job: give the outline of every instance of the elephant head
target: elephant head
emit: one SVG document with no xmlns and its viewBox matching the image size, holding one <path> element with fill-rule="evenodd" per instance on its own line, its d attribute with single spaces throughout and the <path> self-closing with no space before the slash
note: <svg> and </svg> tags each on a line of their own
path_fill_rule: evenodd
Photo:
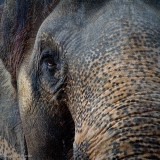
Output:
<svg viewBox="0 0 160 160">
<path fill-rule="evenodd" d="M 7 40 L 3 39 L 4 47 L 2 57 L 5 66 L 9 72 L 11 79 L 10 84 L 16 95 L 14 101 L 18 108 L 18 112 L 22 135 L 25 142 L 24 149 L 26 155 L 30 155 L 29 159 L 98 159 L 160 159 L 160 11 L 159 13 L 160 5 L 159 1 L 149 1 L 137 0 L 133 1 L 123 0 L 99 0 L 101 1 L 91 0 L 84 1 L 76 0 L 63 0 L 56 3 L 49 14 L 43 19 L 37 20 L 37 24 L 41 24 L 39 28 L 34 26 L 34 32 L 29 30 L 29 38 L 25 38 L 24 41 L 17 41 L 25 45 L 14 53 L 7 51 Z M 11 57 L 11 66 L 6 65 L 5 54 L 8 59 Z M 18 63 L 15 64 L 14 58 L 18 56 Z M 12 68 L 13 63 L 16 67 Z"/>
</svg>

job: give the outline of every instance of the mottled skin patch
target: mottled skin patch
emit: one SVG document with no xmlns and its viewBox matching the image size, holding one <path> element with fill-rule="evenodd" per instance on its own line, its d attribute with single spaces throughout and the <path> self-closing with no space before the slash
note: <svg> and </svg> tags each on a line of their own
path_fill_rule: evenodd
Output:
<svg viewBox="0 0 160 160">
<path fill-rule="evenodd" d="M 18 154 L 15 150 L 14 146 L 10 146 L 10 145 L 4 138 L 3 140 L 0 136 L 0 160 L 2 158 L 3 160 L 3 158 L 8 160 L 12 159 L 10 160 L 21 160 L 26 158 L 22 156 L 24 155 L 22 155 Z"/>
</svg>

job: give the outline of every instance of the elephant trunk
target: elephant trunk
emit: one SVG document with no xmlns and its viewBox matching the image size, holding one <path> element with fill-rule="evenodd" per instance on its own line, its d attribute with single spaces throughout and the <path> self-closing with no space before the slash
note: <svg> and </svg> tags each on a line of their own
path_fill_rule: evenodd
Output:
<svg viewBox="0 0 160 160">
<path fill-rule="evenodd" d="M 128 97 L 119 101 L 112 106 L 111 106 L 104 111 L 102 110 L 100 111 L 101 115 L 95 114 L 93 113 L 94 118 L 92 117 L 93 121 L 91 126 L 85 121 L 82 126 L 83 130 L 79 133 L 77 131 L 75 138 L 75 145 L 74 143 L 75 151 L 75 158 L 86 152 L 87 153 L 83 158 L 87 156 L 88 158 L 93 159 L 96 157 L 96 159 L 104 159 L 109 158 L 113 159 L 134 158 L 139 157 L 143 158 L 160 159 L 160 118 L 159 120 L 160 114 L 160 103 L 156 93 L 149 94 L 145 95 L 145 93 L 141 93 L 136 95 Z M 98 123 L 102 121 L 104 123 Z"/>
<path fill-rule="evenodd" d="M 131 159 L 135 158 L 150 159 L 160 159 L 160 105 L 160 92 L 157 86 L 159 85 L 158 78 L 153 78 L 151 83 L 150 77 L 142 80 L 138 78 L 131 77 L 126 80 L 126 83 L 122 83 L 123 81 L 121 77 L 118 82 L 111 82 L 115 84 L 114 91 L 112 88 L 112 94 L 107 90 L 96 99 L 91 105 L 92 107 L 88 116 L 84 120 L 81 126 L 77 126 L 77 130 L 75 136 L 74 150 L 75 150 L 74 154 L 76 158 L 81 157 L 91 159 L 121 159 L 126 158 Z M 120 84 L 116 86 L 116 83 Z"/>
<path fill-rule="evenodd" d="M 80 65 L 75 67 L 78 74 L 74 73 L 70 73 L 73 80 L 70 82 L 73 89 L 69 89 L 69 93 L 73 93 L 73 96 L 69 105 L 75 122 L 75 128 L 74 157 L 85 159 L 121 159 L 125 158 L 129 159 L 136 158 L 160 159 L 160 87 L 160 78 L 159 47 L 155 48 L 151 42 L 155 40 L 159 45 L 159 43 L 154 36 L 157 33 L 152 31 L 146 23 L 147 29 L 145 33 L 142 32 L 145 23 L 139 24 L 140 29 L 136 31 L 132 29 L 137 26 L 134 21 L 131 25 L 126 21 L 122 22 L 123 26 L 115 25 L 112 26 L 108 24 L 112 30 L 111 34 L 108 30 L 98 42 L 87 54 L 89 60 L 80 59 Z M 127 32 L 123 32 L 125 27 L 128 29 Z M 151 31 L 153 36 L 149 36 Z"/>
</svg>

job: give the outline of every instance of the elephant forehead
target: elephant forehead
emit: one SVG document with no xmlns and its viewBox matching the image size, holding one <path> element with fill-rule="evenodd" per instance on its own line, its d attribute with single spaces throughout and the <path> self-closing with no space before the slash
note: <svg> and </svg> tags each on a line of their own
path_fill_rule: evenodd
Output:
<svg viewBox="0 0 160 160">
<path fill-rule="evenodd" d="M 84 23 L 76 25 L 74 21 L 70 18 L 65 16 L 59 19 L 51 18 L 47 19 L 45 23 L 42 26 L 38 34 L 41 40 L 47 37 L 51 37 L 47 39 L 52 39 L 52 43 L 61 43 L 66 51 L 66 57 L 70 60 L 69 65 L 79 64 L 86 67 L 86 71 L 93 61 L 97 64 L 98 62 L 102 63 L 116 58 L 122 56 L 121 52 L 127 55 L 134 53 L 136 57 L 136 55 L 140 54 L 139 57 L 144 55 L 148 56 L 149 54 L 151 55 L 156 52 L 159 46 L 159 38 L 158 38 L 160 34 L 159 27 L 160 20 L 155 19 L 154 21 L 151 20 L 151 16 L 148 15 L 149 19 L 147 19 L 147 16 L 140 16 L 136 14 L 131 13 L 131 17 L 123 16 L 107 16 L 105 11 L 101 16 L 95 16 L 96 18 L 91 17 L 93 21 L 89 20 L 84 16 Z"/>
<path fill-rule="evenodd" d="M 160 35 L 160 31 L 156 28 L 154 31 L 149 28 L 146 28 L 145 33 L 141 33 L 141 29 L 137 27 L 137 31 L 129 29 L 127 31 L 121 28 L 116 29 L 116 25 L 114 29 L 112 26 L 113 31 L 112 33 L 104 32 L 102 36 L 94 41 L 92 44 L 84 45 L 80 48 L 76 50 L 72 56 L 68 55 L 70 71 L 74 74 L 83 78 L 84 74 L 88 74 L 86 75 L 89 76 L 93 73 L 92 78 L 97 77 L 102 77 L 102 73 L 106 74 L 114 70 L 119 73 L 123 67 L 125 71 L 128 68 L 132 69 L 136 67 L 138 72 L 138 65 L 143 65 L 147 67 L 149 62 L 151 67 L 159 69 L 159 48 L 160 42 L 157 37 Z M 104 74 L 103 77 L 107 77 Z"/>
<path fill-rule="evenodd" d="M 153 29 L 153 25 L 160 22 L 154 10 L 149 7 L 149 11 L 144 9 L 148 8 L 145 3 L 142 9 L 142 2 L 137 2 L 133 3 L 132 1 L 123 1 L 122 4 L 113 1 L 110 3 L 106 2 L 99 10 L 99 8 L 92 11 L 92 14 L 89 14 L 85 7 L 78 6 L 78 10 L 75 9 L 77 7 L 70 6 L 69 10 L 66 8 L 57 7 L 54 11 L 43 23 L 38 33 L 39 36 L 45 32 L 48 34 L 52 34 L 55 40 L 55 41 L 59 41 L 64 42 L 67 46 L 68 42 L 69 44 L 67 49 L 75 47 L 75 49 L 79 49 L 81 46 L 81 42 L 83 47 L 89 44 L 96 44 L 92 41 L 96 41 L 100 36 L 106 32 L 109 33 L 106 35 L 113 34 L 115 25 L 119 31 L 119 28 L 126 30 L 128 26 L 128 29 L 136 30 L 138 26 L 142 26 L 142 23 L 147 26 Z M 145 32 L 145 28 L 141 28 L 141 32 Z M 132 22 L 136 23 L 132 26 Z M 78 40 L 78 44 L 74 42 Z M 73 12 L 73 7 L 75 11 Z"/>
</svg>

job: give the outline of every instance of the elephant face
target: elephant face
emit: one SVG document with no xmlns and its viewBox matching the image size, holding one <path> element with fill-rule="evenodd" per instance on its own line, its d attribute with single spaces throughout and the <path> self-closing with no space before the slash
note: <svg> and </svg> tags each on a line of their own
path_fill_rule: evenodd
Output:
<svg viewBox="0 0 160 160">
<path fill-rule="evenodd" d="M 19 68 L 17 76 L 17 94 L 20 112 L 28 153 L 35 159 L 71 159 L 73 150 L 73 155 L 74 159 L 138 159 L 160 159 L 160 100 L 160 24 L 159 11 L 154 7 L 142 1 L 112 1 L 73 1 L 72 3 L 65 1 L 61 1 L 52 12 L 44 21 L 38 31 L 33 47 L 25 52 L 25 56 L 23 61 Z"/>
</svg>

